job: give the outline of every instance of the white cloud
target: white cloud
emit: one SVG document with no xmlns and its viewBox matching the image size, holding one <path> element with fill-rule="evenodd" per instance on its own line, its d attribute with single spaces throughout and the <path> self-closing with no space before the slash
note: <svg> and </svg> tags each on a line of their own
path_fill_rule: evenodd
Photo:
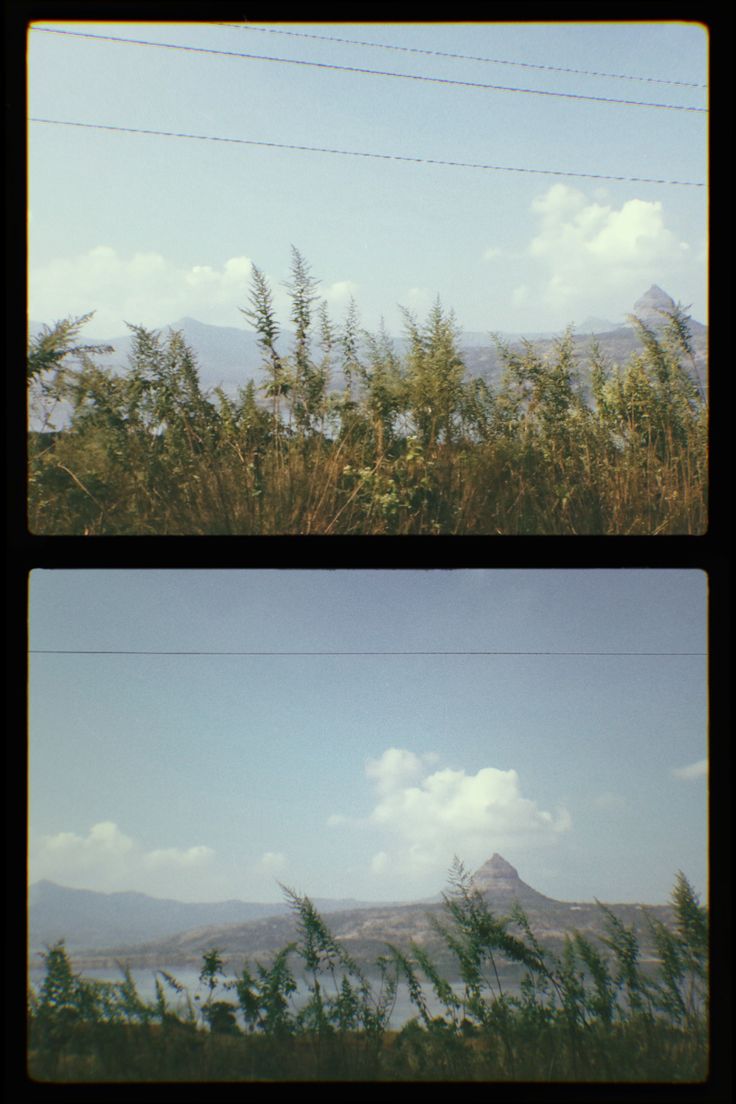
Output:
<svg viewBox="0 0 736 1104">
<path fill-rule="evenodd" d="M 231 258 L 225 263 L 224 270 L 224 276 L 229 282 L 239 284 L 243 281 L 249 281 L 252 269 L 252 261 L 247 257 L 241 256 Z"/>
<path fill-rule="evenodd" d="M 114 822 L 104 821 L 93 825 L 85 837 L 67 831 L 44 837 L 30 849 L 32 880 L 44 878 L 65 884 L 110 892 L 134 888 L 160 896 L 174 892 L 182 870 L 202 870 L 210 864 L 215 854 L 211 848 L 200 844 L 186 849 L 163 848 L 146 851 L 140 844 L 122 832 Z"/>
<path fill-rule="evenodd" d="M 262 871 L 271 874 L 281 871 L 286 866 L 287 862 L 286 855 L 281 852 L 275 852 L 267 851 L 260 857 L 259 866 Z"/>
<path fill-rule="evenodd" d="M 115 823 L 107 821 L 94 824 L 85 838 L 70 832 L 61 832 L 54 836 L 44 837 L 42 845 L 46 852 L 59 861 L 68 860 L 84 865 L 107 859 L 111 860 L 129 854 L 134 848 L 133 840 L 121 832 Z"/>
<path fill-rule="evenodd" d="M 390 860 L 388 854 L 384 851 L 380 851 L 373 856 L 371 862 L 371 869 L 374 874 L 382 875 L 389 866 Z"/>
<path fill-rule="evenodd" d="M 359 289 L 359 285 L 352 281 L 348 280 L 335 281 L 320 292 L 322 296 L 330 307 L 335 308 L 345 306 L 348 304 L 351 298 L 356 298 Z"/>
<path fill-rule="evenodd" d="M 708 773 L 708 760 L 704 759 L 679 768 L 673 768 L 671 773 L 677 778 L 682 780 L 689 781 L 707 777 Z"/>
<path fill-rule="evenodd" d="M 202 263 L 186 266 L 177 265 L 157 252 L 140 252 L 127 257 L 107 245 L 100 245 L 76 257 L 60 258 L 32 268 L 29 273 L 29 313 L 34 320 L 49 323 L 70 315 L 81 315 L 94 310 L 94 317 L 85 329 L 85 337 L 115 337 L 125 332 L 125 322 L 159 328 L 188 316 L 213 325 L 240 326 L 246 325 L 239 308 L 248 308 L 251 286 L 252 260 L 246 256 L 232 256 L 220 267 Z M 358 292 L 358 285 L 350 280 L 338 280 L 319 290 L 331 310 L 341 311 Z M 282 325 L 288 326 L 292 306 L 290 295 L 280 280 L 267 275 L 273 298 L 274 310 Z"/>
<path fill-rule="evenodd" d="M 419 755 L 407 749 L 389 748 L 378 758 L 366 763 L 366 774 L 374 788 L 376 801 L 367 821 L 352 821 L 355 827 L 370 827 L 381 832 L 385 846 L 372 857 L 371 866 L 373 874 L 418 877 L 433 873 L 440 881 L 456 853 L 470 866 L 481 863 L 495 851 L 511 850 L 516 853 L 523 849 L 551 843 L 572 826 L 569 814 L 564 808 L 549 813 L 521 793 L 519 776 L 516 771 L 486 767 L 473 774 L 447 768 L 431 770 L 437 761 L 437 755 Z"/>
<path fill-rule="evenodd" d="M 589 200 L 583 192 L 566 184 L 556 183 L 531 203 L 531 210 L 539 221 L 539 227 L 528 248 L 528 256 L 539 265 L 539 280 L 534 293 L 549 310 L 569 314 L 568 322 L 600 308 L 613 297 L 622 302 L 626 311 L 652 282 L 671 287 L 685 271 L 690 262 L 691 248 L 667 227 L 662 202 L 633 198 L 616 208 L 610 203 Z M 677 298 L 677 286 L 672 291 Z"/>
<path fill-rule="evenodd" d="M 179 868 L 187 868 L 199 865 L 207 861 L 214 853 L 209 847 L 198 845 L 185 850 L 175 848 L 159 849 L 146 853 L 143 857 L 143 865 L 149 869 L 156 869 L 169 866 Z"/>
<path fill-rule="evenodd" d="M 186 316 L 193 316 L 203 321 L 220 325 L 242 325 L 238 308 L 248 306 L 252 261 L 246 256 L 231 257 L 220 268 L 201 263 L 188 267 L 175 264 L 157 252 L 140 252 L 126 258 L 109 246 L 101 245 L 75 257 L 56 259 L 29 271 L 29 308 L 32 319 L 50 323 L 60 318 L 95 311 L 95 316 L 84 332 L 89 336 L 113 337 L 124 331 L 124 321 L 158 328 Z"/>
<path fill-rule="evenodd" d="M 423 770 L 422 759 L 414 753 L 405 749 L 390 748 L 378 759 L 367 761 L 365 769 L 366 775 L 373 780 L 379 794 L 390 793 L 402 784 L 419 777 Z"/>
<path fill-rule="evenodd" d="M 431 305 L 434 297 L 428 288 L 415 286 L 408 289 L 406 296 L 408 303 L 408 309 L 412 311 L 425 312 Z"/>
</svg>

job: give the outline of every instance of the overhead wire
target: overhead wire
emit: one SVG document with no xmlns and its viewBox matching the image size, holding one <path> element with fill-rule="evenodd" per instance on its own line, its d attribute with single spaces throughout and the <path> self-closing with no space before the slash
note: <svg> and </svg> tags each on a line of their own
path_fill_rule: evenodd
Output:
<svg viewBox="0 0 736 1104">
<path fill-rule="evenodd" d="M 75 649 L 29 649 L 29 654 L 82 655 L 210 656 L 277 657 L 312 656 L 318 657 L 357 656 L 532 656 L 651 657 L 691 657 L 708 655 L 703 652 L 616 651 L 542 651 L 512 650 L 377 650 L 313 651 L 309 650 L 275 651 L 255 650 L 251 651 L 169 650 Z"/>
<path fill-rule="evenodd" d="M 355 66 L 344 66 L 331 63 L 255 54 L 133 38 L 34 26 L 32 31 L 110 42 L 250 60 L 258 60 L 354 74 L 378 76 L 490 91 L 513 93 L 605 103 L 623 106 L 630 106 L 697 113 L 708 113 L 708 108 L 678 104 L 669 104 L 592 95 L 588 94 L 524 88 L 423 75 L 369 69 Z"/>
<path fill-rule="evenodd" d="M 623 182 L 693 187 L 705 187 L 703 182 L 590 173 L 568 170 L 544 169 L 417 157 L 403 155 L 294 144 L 252 139 L 177 132 L 66 120 L 53 119 L 31 116 L 28 122 L 40 124 L 72 127 L 173 138 L 215 142 L 336 155 L 390 160 L 427 165 L 432 165 L 500 172 L 508 172 Z"/>
<path fill-rule="evenodd" d="M 491 57 L 473 55 L 394 44 L 366 41 L 285 29 L 281 27 L 261 26 L 248 23 L 216 22 L 211 25 L 234 28 L 243 31 L 265 32 L 274 34 L 339 44 L 375 48 L 429 56 L 501 65 L 590 77 L 664 84 L 674 86 L 706 89 L 708 84 L 679 80 L 627 74 L 605 72 Z"/>
</svg>

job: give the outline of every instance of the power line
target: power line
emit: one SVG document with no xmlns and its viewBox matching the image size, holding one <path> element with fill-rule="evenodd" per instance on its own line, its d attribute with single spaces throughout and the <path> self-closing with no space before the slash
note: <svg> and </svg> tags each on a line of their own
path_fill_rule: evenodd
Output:
<svg viewBox="0 0 736 1104">
<path fill-rule="evenodd" d="M 420 164 L 476 169 L 488 171 L 509 172 L 624 182 L 696 187 L 705 187 L 704 183 L 698 182 L 600 174 L 561 170 L 529 168 L 425 158 L 400 155 L 272 142 L 260 140 L 176 132 L 65 120 L 30 117 L 29 122 L 50 125 L 64 126 L 154 136 L 216 142 L 337 155 L 399 161 Z"/>
<path fill-rule="evenodd" d="M 76 649 L 30 649 L 28 654 L 83 655 L 212 656 L 281 657 L 310 656 L 314 657 L 361 656 L 559 656 L 626 657 L 687 657 L 704 656 L 708 653 L 698 652 L 596 651 L 525 651 L 503 650 L 413 650 L 398 651 L 376 650 L 340 651 L 212 651 L 206 650 L 178 651 L 160 650 Z"/>
<path fill-rule="evenodd" d="M 262 55 L 138 39 L 40 27 L 34 27 L 33 31 L 104 41 L 145 46 L 203 54 L 272 62 L 317 68 L 326 70 L 395 78 L 492 91 L 510 92 L 548 97 L 590 101 L 623 105 L 702 113 L 707 113 L 707 108 L 621 99 L 584 94 L 514 87 L 413 74 L 384 71 L 298 59 Z"/>
<path fill-rule="evenodd" d="M 611 73 L 489 57 L 472 55 L 391 44 L 365 41 L 276 28 L 225 22 L 217 22 L 212 25 L 234 28 L 243 31 L 264 32 L 334 43 L 383 49 L 451 59 L 464 60 L 585 76 L 591 77 L 656 83 L 680 87 L 707 88 L 707 84 L 637 75 Z"/>
</svg>

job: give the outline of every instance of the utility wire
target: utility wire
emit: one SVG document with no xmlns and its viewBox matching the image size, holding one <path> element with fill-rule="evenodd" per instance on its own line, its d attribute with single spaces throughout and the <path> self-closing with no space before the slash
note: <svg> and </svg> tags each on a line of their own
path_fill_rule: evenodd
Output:
<svg viewBox="0 0 736 1104">
<path fill-rule="evenodd" d="M 215 26 L 229 27 L 243 31 L 263 32 L 334 43 L 384 49 L 451 59 L 464 60 L 570 74 L 601 78 L 636 81 L 705 89 L 708 84 L 678 80 L 594 71 L 513 60 L 471 55 L 406 46 L 345 38 L 248 24 L 216 22 Z"/>
<path fill-rule="evenodd" d="M 262 147 L 398 161 L 420 164 L 467 168 L 501 172 L 510 172 L 626 182 L 695 187 L 705 187 L 704 183 L 698 182 L 627 176 L 618 176 L 571 171 L 518 167 L 415 157 L 401 155 L 281 143 L 249 139 L 166 131 L 35 117 L 29 117 L 29 122 L 48 125 L 65 126 L 144 135 L 248 145 Z"/>
<path fill-rule="evenodd" d="M 497 91 L 634 106 L 702 113 L 707 113 L 707 108 L 621 99 L 583 94 L 523 88 L 465 81 L 453 79 L 337 65 L 328 63 L 262 55 L 138 39 L 40 27 L 33 27 L 34 31 L 96 40 L 161 48 L 210 55 L 233 57 L 241 59 L 258 60 L 317 68 L 327 70 L 395 78 L 492 91 Z"/>
<path fill-rule="evenodd" d="M 384 650 L 334 651 L 210 651 L 204 650 L 188 651 L 91 649 L 87 650 L 71 649 L 30 649 L 28 654 L 105 655 L 217 656 L 283 657 L 306 656 L 324 657 L 345 656 L 568 656 L 679 657 L 706 656 L 704 652 L 669 652 L 595 651 L 591 652 L 577 651 L 561 651 L 455 650 L 388 651 Z"/>
</svg>

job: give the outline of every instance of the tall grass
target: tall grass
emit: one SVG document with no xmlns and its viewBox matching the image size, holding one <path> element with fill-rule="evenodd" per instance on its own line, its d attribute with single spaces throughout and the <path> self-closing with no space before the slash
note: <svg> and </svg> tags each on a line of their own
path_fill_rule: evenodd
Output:
<svg viewBox="0 0 736 1104">
<path fill-rule="evenodd" d="M 693 353 L 684 309 L 676 307 L 659 333 L 634 318 L 642 349 L 626 366 L 606 365 L 594 344 L 580 361 L 569 331 L 546 357 L 528 343 L 519 350 L 498 344 L 505 374 L 496 388 L 465 374 L 454 317 L 437 303 L 423 324 L 405 312 L 406 350 L 399 354 L 387 334 L 361 331 L 354 303 L 341 328 L 330 323 L 324 304 L 314 313 L 315 284 L 297 253 L 291 287 L 296 335 L 291 353 L 282 353 L 268 285 L 257 268 L 247 316 L 258 332 L 263 361 L 263 385 L 248 384 L 233 397 L 220 390 L 202 393 L 196 359 L 179 332 L 163 336 L 134 325 L 128 372 L 117 374 L 98 366 L 100 347 L 77 344 L 79 331 L 89 316 L 48 327 L 29 344 L 28 371 L 36 430 L 29 435 L 29 526 L 38 534 L 699 534 L 707 528 L 707 409 L 688 373 Z M 53 432 L 54 411 L 69 411 L 68 428 Z"/>
<path fill-rule="evenodd" d="M 553 953 L 536 937 L 523 910 L 516 904 L 506 917 L 496 916 L 459 863 L 454 866 L 445 898 L 446 920 L 435 923 L 458 967 L 462 987 L 452 986 L 421 946 L 388 946 L 376 963 L 372 982 L 333 935 L 309 899 L 285 890 L 297 918 L 297 937 L 267 963 L 243 964 L 240 976 L 227 981 L 218 949 L 206 951 L 199 980 L 206 997 L 191 997 L 170 973 L 159 971 L 154 1001 L 144 1001 L 124 965 L 119 983 L 92 981 L 73 973 L 62 942 L 46 950 L 46 977 L 38 990 L 29 989 L 29 1073 L 36 1080 L 428 1080 L 698 1082 L 708 1073 L 708 916 L 684 876 L 679 873 L 672 896 L 674 926 L 649 919 L 659 956 L 655 972 L 643 970 L 635 932 L 603 905 L 606 933 L 597 946 L 577 932 L 567 934 L 561 954 Z M 405 983 L 417 1014 L 399 1031 L 388 1029 L 399 983 Z M 505 991 L 501 978 L 509 961 L 523 970 L 518 993 Z M 298 976 L 306 983 L 306 999 L 295 1002 Z M 429 984 L 441 1013 L 431 1012 L 425 985 Z"/>
</svg>

